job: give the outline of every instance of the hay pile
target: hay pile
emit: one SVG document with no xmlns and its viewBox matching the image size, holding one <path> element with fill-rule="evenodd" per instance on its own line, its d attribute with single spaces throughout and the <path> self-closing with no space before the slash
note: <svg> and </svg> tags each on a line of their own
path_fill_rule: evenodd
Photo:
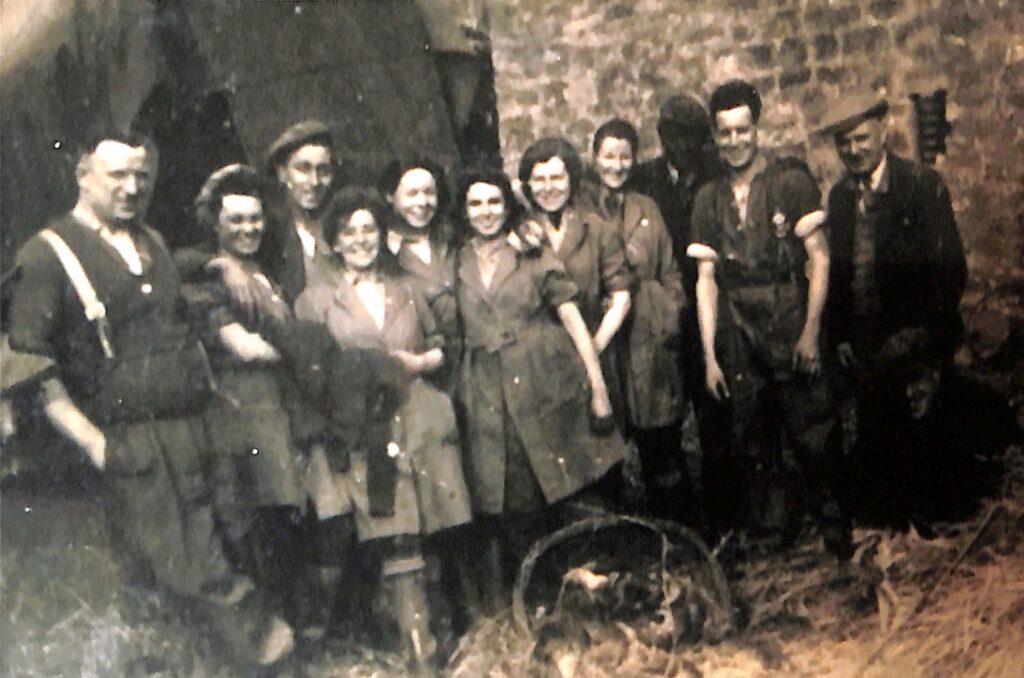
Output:
<svg viewBox="0 0 1024 678">
<path fill-rule="evenodd" d="M 1024 666 L 1024 460 L 1014 448 L 1003 497 L 988 501 L 973 520 L 962 524 L 932 526 L 939 536 L 926 540 L 916 531 L 856 530 L 857 552 L 851 562 L 838 564 L 812 532 L 787 552 L 772 551 L 762 542 L 739 538 L 723 548 L 734 596 L 747 618 L 745 627 L 722 642 L 668 651 L 648 642 L 630 625 L 612 622 L 602 633 L 590 632 L 591 643 L 572 636 L 560 644 L 518 633 L 510 614 L 484 621 L 471 631 L 451 660 L 451 675 L 458 678 L 538 676 L 600 678 L 615 676 L 839 676 L 947 675 L 987 677 L 1019 677 Z M 950 568 L 969 544 L 965 557 Z"/>
</svg>

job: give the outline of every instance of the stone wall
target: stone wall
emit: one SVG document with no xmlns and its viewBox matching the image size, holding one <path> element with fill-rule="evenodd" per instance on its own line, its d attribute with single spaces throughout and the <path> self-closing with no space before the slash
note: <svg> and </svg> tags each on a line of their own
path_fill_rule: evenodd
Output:
<svg viewBox="0 0 1024 678">
<path fill-rule="evenodd" d="M 564 134 L 584 152 L 597 125 L 616 114 L 633 121 L 641 131 L 643 157 L 658 152 L 655 126 L 659 104 L 672 93 L 687 92 L 704 98 L 715 85 L 731 77 L 747 77 L 759 85 L 766 105 L 761 134 L 768 144 L 805 155 L 825 186 L 838 175 L 839 167 L 829 143 L 807 136 L 841 90 L 864 84 L 885 93 L 893 105 L 893 141 L 896 151 L 914 154 L 913 114 L 907 97 L 914 92 L 928 93 L 940 87 L 949 90 L 949 116 L 953 124 L 947 154 L 937 162 L 952 190 L 974 273 L 979 277 L 1003 278 L 1021 269 L 1024 236 L 1024 2 L 1017 0 L 539 0 L 486 0 L 494 49 L 503 148 L 510 171 L 530 141 L 546 134 Z"/>
</svg>

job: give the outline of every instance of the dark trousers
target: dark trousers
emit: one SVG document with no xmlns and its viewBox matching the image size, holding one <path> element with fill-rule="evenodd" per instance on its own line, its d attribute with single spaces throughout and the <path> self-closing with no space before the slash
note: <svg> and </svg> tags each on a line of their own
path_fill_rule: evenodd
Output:
<svg viewBox="0 0 1024 678">
<path fill-rule="evenodd" d="M 267 619 L 257 593 L 239 596 L 246 578 L 233 570 L 215 521 L 210 489 L 206 479 L 205 433 L 201 417 L 112 425 L 107 427 L 107 463 L 103 474 L 108 518 L 115 547 L 145 582 L 196 609 L 208 621 L 232 654 L 245 662 L 253 661 Z"/>
<path fill-rule="evenodd" d="M 656 518 L 670 520 L 692 526 L 695 522 L 693 493 L 682 448 L 682 422 L 676 422 L 667 426 L 646 429 L 632 428 L 628 433 L 638 448 L 649 513 Z"/>
</svg>

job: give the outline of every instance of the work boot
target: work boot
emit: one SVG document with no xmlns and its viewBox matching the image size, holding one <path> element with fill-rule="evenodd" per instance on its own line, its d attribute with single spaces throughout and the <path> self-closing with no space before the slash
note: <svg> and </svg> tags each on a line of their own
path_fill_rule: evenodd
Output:
<svg viewBox="0 0 1024 678">
<path fill-rule="evenodd" d="M 507 606 L 504 561 L 504 557 L 501 543 L 497 537 L 489 537 L 484 544 L 484 550 L 480 565 L 481 585 L 484 609 L 487 614 L 492 615 L 498 614 Z"/>
<path fill-rule="evenodd" d="M 437 642 L 430 627 L 430 615 L 424 573 L 423 569 L 387 575 L 384 583 L 390 600 L 392 612 L 402 638 L 402 643 L 409 665 L 410 670 L 414 676 L 425 678 L 436 676 Z"/>
</svg>

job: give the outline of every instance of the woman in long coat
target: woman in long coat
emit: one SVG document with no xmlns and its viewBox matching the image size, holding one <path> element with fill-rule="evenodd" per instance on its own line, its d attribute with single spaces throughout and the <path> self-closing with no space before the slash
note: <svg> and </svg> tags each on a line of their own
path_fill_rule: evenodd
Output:
<svg viewBox="0 0 1024 678">
<path fill-rule="evenodd" d="M 632 277 L 626 259 L 621 231 L 590 209 L 586 201 L 580 199 L 582 164 L 578 154 L 569 142 L 562 138 L 548 137 L 535 142 L 524 153 L 519 164 L 519 177 L 530 208 L 527 231 L 539 234 L 543 249 L 562 263 L 578 289 L 577 303 L 601 360 L 602 370 L 607 381 L 617 424 L 624 433 L 625 411 L 617 354 L 617 337 L 630 309 Z M 620 475 L 616 474 L 598 492 L 614 505 L 620 500 Z"/>
<path fill-rule="evenodd" d="M 338 493 L 350 500 L 361 542 L 375 542 L 383 552 L 383 572 L 397 622 L 415 658 L 426 660 L 437 650 L 430 629 L 422 572 L 424 564 L 419 536 L 430 535 L 468 523 L 472 517 L 469 496 L 462 473 L 457 427 L 450 398 L 420 378 L 441 367 L 447 356 L 431 310 L 414 284 L 397 274 L 386 249 L 382 204 L 374 190 L 346 187 L 335 196 L 326 216 L 325 235 L 336 253 L 334 266 L 309 283 L 294 305 L 297 318 L 323 323 L 340 344 L 388 351 L 412 377 L 407 398 L 391 421 L 386 450 L 348 449 L 349 470 L 330 474 Z M 383 454 L 394 460 L 397 472 L 392 511 L 374 510 L 373 454 Z"/>
<path fill-rule="evenodd" d="M 588 202 L 623 238 L 627 265 L 633 277 L 632 310 L 622 330 L 618 364 L 624 398 L 628 433 L 639 450 L 650 511 L 658 517 L 687 521 L 692 508 L 691 491 L 681 447 L 682 420 L 685 409 L 682 378 L 678 369 L 682 351 L 680 319 L 685 300 L 682 276 L 674 255 L 672 242 L 657 204 L 650 198 L 631 189 L 630 184 L 638 146 L 638 136 L 634 127 L 623 119 L 613 119 L 598 127 L 593 140 L 593 175 L 584 180 L 584 193 Z"/>
<path fill-rule="evenodd" d="M 515 222 L 517 205 L 508 179 L 499 171 L 483 169 L 469 172 L 460 180 L 457 199 L 471 235 L 460 249 L 457 261 L 457 294 L 464 335 L 461 392 L 466 409 L 466 469 L 477 515 L 492 518 L 484 556 L 488 570 L 485 581 L 494 604 L 502 597 L 501 548 L 497 535 L 512 533 L 507 519 L 526 516 L 531 523 L 550 513 L 546 509 L 599 480 L 625 456 L 625 445 L 616 433 L 595 423 L 610 423 L 611 404 L 594 345 L 577 305 L 578 289 L 561 263 L 544 250 L 523 251 L 515 246 L 509 227 Z"/>
</svg>

